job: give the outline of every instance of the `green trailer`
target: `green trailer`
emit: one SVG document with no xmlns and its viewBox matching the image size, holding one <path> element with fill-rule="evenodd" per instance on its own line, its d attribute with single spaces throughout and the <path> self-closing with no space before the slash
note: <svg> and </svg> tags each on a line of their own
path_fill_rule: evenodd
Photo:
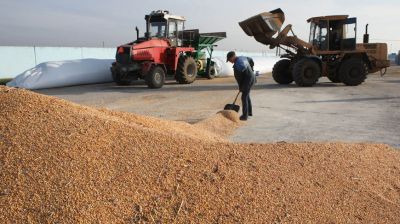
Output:
<svg viewBox="0 0 400 224">
<path fill-rule="evenodd" d="M 202 33 L 197 30 L 185 30 L 186 35 L 185 36 L 184 41 L 196 49 L 192 56 L 195 58 L 197 64 L 198 72 L 198 76 L 205 77 L 211 79 L 215 77 L 216 71 L 215 73 L 214 62 L 210 59 L 212 59 L 212 55 L 217 42 L 226 38 L 227 37 L 226 32 Z"/>
</svg>

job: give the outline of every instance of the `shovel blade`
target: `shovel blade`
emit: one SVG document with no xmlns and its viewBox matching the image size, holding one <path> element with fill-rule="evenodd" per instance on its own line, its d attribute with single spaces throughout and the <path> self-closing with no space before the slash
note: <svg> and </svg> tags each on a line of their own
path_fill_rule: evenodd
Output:
<svg viewBox="0 0 400 224">
<path fill-rule="evenodd" d="M 239 105 L 231 104 L 227 104 L 226 106 L 225 104 L 224 110 L 230 110 L 234 111 L 239 112 L 240 108 L 240 107 Z"/>
</svg>

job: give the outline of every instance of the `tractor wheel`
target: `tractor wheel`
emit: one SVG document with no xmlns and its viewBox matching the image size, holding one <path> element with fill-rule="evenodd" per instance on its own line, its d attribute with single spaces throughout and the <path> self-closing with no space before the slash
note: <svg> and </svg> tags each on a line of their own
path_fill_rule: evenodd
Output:
<svg viewBox="0 0 400 224">
<path fill-rule="evenodd" d="M 181 56 L 178 61 L 177 69 L 175 77 L 179 84 L 189 84 L 194 82 L 196 78 L 197 74 L 197 65 L 196 61 L 192 57 L 182 56 Z"/>
<path fill-rule="evenodd" d="M 131 83 L 131 81 L 124 79 L 122 79 L 121 74 L 119 72 L 115 71 L 113 71 L 112 74 L 112 78 L 114 82 L 118 85 L 123 86 L 130 85 Z"/>
<path fill-rule="evenodd" d="M 214 79 L 216 76 L 216 70 L 214 66 L 210 66 L 207 76 L 208 79 Z"/>
<path fill-rule="evenodd" d="M 164 69 L 158 66 L 153 67 L 146 76 L 145 78 L 146 84 L 147 84 L 149 88 L 155 89 L 160 88 L 164 85 L 165 79 L 165 74 Z"/>
<path fill-rule="evenodd" d="M 359 85 L 365 81 L 368 71 L 367 65 L 365 63 L 362 59 L 356 58 L 352 58 L 343 62 L 339 70 L 339 77 L 342 82 L 346 85 L 351 86 L 355 86 Z"/>
<path fill-rule="evenodd" d="M 279 61 L 274 65 L 272 73 L 273 79 L 279 84 L 289 84 L 293 82 L 293 79 L 292 74 L 290 69 L 290 65 L 291 61 L 286 59 L 284 59 Z"/>
<path fill-rule="evenodd" d="M 295 82 L 298 86 L 307 87 L 313 86 L 313 85 L 317 83 L 318 80 L 321 75 L 321 70 L 319 65 L 314 60 L 307 58 L 305 58 L 300 60 L 294 65 L 293 72 L 293 78 Z"/>
<path fill-rule="evenodd" d="M 201 60 L 196 60 L 197 68 L 198 71 L 201 71 L 203 68 L 205 63 Z"/>
<path fill-rule="evenodd" d="M 329 69 L 327 77 L 331 82 L 336 83 L 341 83 L 340 76 L 339 78 L 338 66 L 336 66 L 334 67 Z"/>
<path fill-rule="evenodd" d="M 336 83 L 341 83 L 341 81 L 339 77 L 338 73 L 331 73 L 333 74 L 329 74 L 327 77 L 331 82 Z"/>
</svg>

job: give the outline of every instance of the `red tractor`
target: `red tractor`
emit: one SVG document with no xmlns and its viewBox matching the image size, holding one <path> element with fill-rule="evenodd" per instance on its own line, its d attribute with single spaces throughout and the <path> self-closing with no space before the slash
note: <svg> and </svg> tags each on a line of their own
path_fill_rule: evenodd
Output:
<svg viewBox="0 0 400 224">
<path fill-rule="evenodd" d="M 116 53 L 116 62 L 113 63 L 111 69 L 113 80 L 119 85 L 129 85 L 133 80 L 143 79 L 150 88 L 160 88 L 164 85 L 166 74 L 174 75 L 177 82 L 183 84 L 189 84 L 195 81 L 199 71 L 204 70 L 205 76 L 211 78 L 213 74 L 211 56 L 213 48 L 213 43 L 226 37 L 226 33 L 220 33 L 206 34 L 211 40 L 207 46 L 211 49 L 210 59 L 206 59 L 207 68 L 199 67 L 205 63 L 199 63 L 205 56 L 199 52 L 200 40 L 204 39 L 204 35 L 200 34 L 198 30 L 184 30 L 185 17 L 172 15 L 168 11 L 158 10 L 151 13 L 145 16 L 146 24 L 146 30 L 145 37 L 139 38 L 139 31 L 136 27 L 137 36 L 137 40 L 127 44 L 119 46 Z M 203 58 L 198 58 L 202 55 Z"/>
</svg>

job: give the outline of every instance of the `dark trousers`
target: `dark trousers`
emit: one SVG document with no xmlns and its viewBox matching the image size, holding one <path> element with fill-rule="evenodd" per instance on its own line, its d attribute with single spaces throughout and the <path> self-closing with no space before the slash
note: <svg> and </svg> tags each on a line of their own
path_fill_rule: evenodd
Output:
<svg viewBox="0 0 400 224">
<path fill-rule="evenodd" d="M 242 112 L 244 117 L 247 118 L 248 118 L 249 115 L 252 115 L 252 106 L 250 96 L 250 88 L 248 88 L 243 91 L 242 92 L 241 101 L 242 99 Z"/>
</svg>

